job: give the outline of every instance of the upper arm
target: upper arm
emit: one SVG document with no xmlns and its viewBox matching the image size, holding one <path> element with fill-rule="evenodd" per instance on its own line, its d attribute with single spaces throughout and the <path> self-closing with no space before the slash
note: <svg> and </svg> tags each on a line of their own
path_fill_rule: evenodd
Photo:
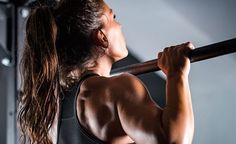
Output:
<svg viewBox="0 0 236 144">
<path fill-rule="evenodd" d="M 126 74 L 119 76 L 118 81 L 119 85 L 114 87 L 117 89 L 118 93 L 116 93 L 117 98 L 116 99 L 116 104 L 119 118 L 122 126 L 125 132 L 137 143 L 156 143 L 164 140 L 164 134 L 162 128 L 161 116 L 162 112 L 161 108 L 155 103 L 151 99 L 147 90 L 140 80 L 135 77 L 131 75 Z"/>
</svg>

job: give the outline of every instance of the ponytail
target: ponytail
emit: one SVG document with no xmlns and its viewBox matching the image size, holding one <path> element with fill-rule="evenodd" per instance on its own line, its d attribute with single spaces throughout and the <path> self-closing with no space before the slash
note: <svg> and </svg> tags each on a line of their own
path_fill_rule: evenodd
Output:
<svg viewBox="0 0 236 144">
<path fill-rule="evenodd" d="M 18 118 L 22 132 L 23 144 L 27 140 L 34 144 L 51 144 L 52 142 L 49 137 L 49 131 L 52 125 L 57 111 L 57 107 L 59 91 L 59 84 L 58 59 L 57 52 L 55 44 L 57 32 L 56 24 L 52 13 L 49 7 L 45 6 L 41 6 L 32 10 L 26 24 L 26 36 L 25 41 L 24 50 L 21 62 L 22 82 L 22 93 L 19 100 L 19 110 Z"/>
</svg>

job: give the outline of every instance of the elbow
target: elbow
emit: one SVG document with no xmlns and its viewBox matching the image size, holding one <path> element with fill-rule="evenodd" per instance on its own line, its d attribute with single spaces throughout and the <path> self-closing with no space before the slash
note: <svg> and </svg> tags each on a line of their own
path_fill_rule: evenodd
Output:
<svg viewBox="0 0 236 144">
<path fill-rule="evenodd" d="M 167 143 L 174 144 L 191 144 L 193 139 L 193 128 L 191 127 L 185 127 L 184 131 L 183 129 L 179 130 L 174 130 L 169 133 L 169 135 L 167 132 Z"/>
<path fill-rule="evenodd" d="M 184 118 L 171 120 L 170 120 L 166 123 L 167 122 L 163 122 L 163 126 L 162 127 L 165 134 L 166 139 L 166 143 L 173 144 L 191 144 L 193 139 L 194 129 L 194 118 L 192 117 L 185 118 L 187 117 Z"/>
</svg>

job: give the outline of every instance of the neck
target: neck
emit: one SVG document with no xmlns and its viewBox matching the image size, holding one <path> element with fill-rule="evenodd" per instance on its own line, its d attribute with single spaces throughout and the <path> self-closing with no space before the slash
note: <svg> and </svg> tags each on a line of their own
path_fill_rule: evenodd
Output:
<svg viewBox="0 0 236 144">
<path fill-rule="evenodd" d="M 109 77 L 110 77 L 110 73 L 112 66 L 112 65 L 114 62 L 114 60 L 113 60 L 109 57 L 105 55 L 101 57 L 96 60 L 96 66 L 92 68 L 88 69 L 94 72 L 95 73 L 99 74 L 100 76 Z"/>
</svg>

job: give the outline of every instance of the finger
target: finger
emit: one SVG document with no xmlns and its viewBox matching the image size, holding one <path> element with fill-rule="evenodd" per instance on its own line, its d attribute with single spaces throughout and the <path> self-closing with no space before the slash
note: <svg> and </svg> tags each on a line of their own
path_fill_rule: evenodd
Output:
<svg viewBox="0 0 236 144">
<path fill-rule="evenodd" d="M 187 42 L 183 44 L 181 50 L 180 49 L 181 53 L 182 53 L 186 56 L 189 57 L 189 56 L 191 52 L 194 48 L 194 46 L 191 42 Z"/>
<path fill-rule="evenodd" d="M 180 53 L 189 54 L 189 52 L 190 52 L 194 49 L 194 45 L 190 42 L 185 42 L 185 43 L 178 45 L 177 48 Z"/>
<path fill-rule="evenodd" d="M 167 48 L 164 48 L 163 52 L 166 52 L 164 53 L 168 52 L 169 47 L 165 47 Z"/>
<path fill-rule="evenodd" d="M 160 59 L 163 53 L 164 52 L 159 52 L 158 55 L 158 59 Z"/>
<path fill-rule="evenodd" d="M 164 52 L 159 52 L 158 55 L 157 62 L 157 66 L 161 66 L 160 65 L 161 61 L 160 63 L 163 53 Z"/>
<path fill-rule="evenodd" d="M 191 49 L 194 49 L 195 48 L 193 44 L 191 42 L 187 42 L 186 41 L 185 46 Z"/>
<path fill-rule="evenodd" d="M 195 48 L 194 45 L 190 42 L 186 45 L 192 50 Z"/>
</svg>

